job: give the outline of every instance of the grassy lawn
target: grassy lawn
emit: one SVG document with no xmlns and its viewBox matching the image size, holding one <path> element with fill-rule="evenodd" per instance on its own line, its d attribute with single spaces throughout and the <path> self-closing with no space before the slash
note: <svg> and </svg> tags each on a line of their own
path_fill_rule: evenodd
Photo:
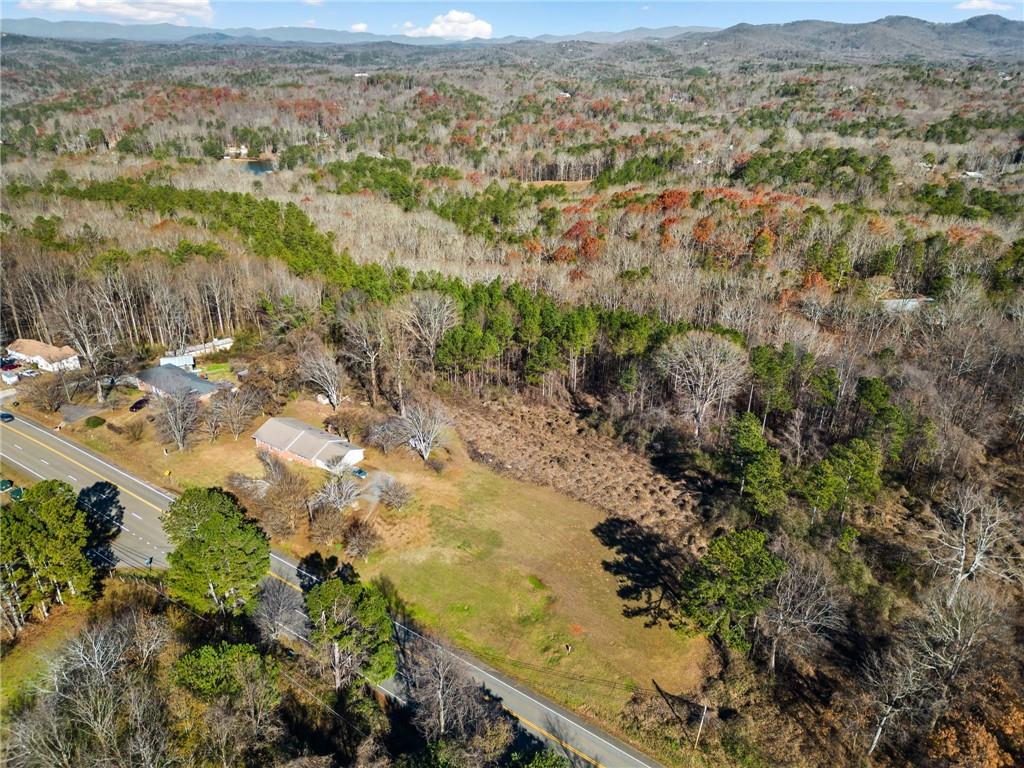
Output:
<svg viewBox="0 0 1024 768">
<path fill-rule="evenodd" d="M 27 488 L 32 486 L 38 479 L 34 476 L 10 464 L 5 463 L 0 459 L 0 478 L 9 480 L 17 487 Z M 8 492 L 5 492 L 0 495 L 0 503 L 6 503 L 9 498 Z"/>
<path fill-rule="evenodd" d="M 17 642 L 10 646 L 4 641 L 0 658 L 0 719 L 2 719 L 10 706 L 32 681 L 37 676 L 44 670 L 50 658 L 85 625 L 89 614 L 88 605 L 70 605 L 53 609 L 49 620 L 39 623 L 31 623 L 19 636 Z"/>
<path fill-rule="evenodd" d="M 650 688 L 652 678 L 669 691 L 689 691 L 699 684 L 707 646 L 702 639 L 686 639 L 664 627 L 644 628 L 643 619 L 624 618 L 615 580 L 601 565 L 611 555 L 590 532 L 604 517 L 601 512 L 550 490 L 505 478 L 469 460 L 459 444 L 452 442 L 444 471 L 437 475 L 403 451 L 373 461 L 417 491 L 417 502 L 409 512 L 379 514 L 386 544 L 369 562 L 358 566 L 364 576 L 385 578 L 394 583 L 415 618 L 539 691 L 582 714 L 613 724 L 632 684 Z M 621 688 L 590 682 L 580 678 L 615 681 Z"/>
<path fill-rule="evenodd" d="M 384 541 L 368 561 L 355 564 L 364 577 L 390 580 L 416 620 L 558 702 L 615 730 L 616 719 L 633 686 L 651 687 L 651 679 L 670 692 L 690 692 L 700 683 L 707 646 L 703 639 L 684 638 L 665 627 L 645 627 L 643 618 L 624 618 L 615 578 L 602 567 L 613 556 L 591 532 L 606 516 L 595 508 L 572 500 L 551 489 L 510 479 L 471 461 L 458 439 L 451 435 L 447 447 L 436 454 L 445 466 L 437 473 L 407 451 L 399 450 L 385 456 L 368 449 L 364 468 L 384 470 L 414 489 L 416 501 L 401 513 L 361 506 L 361 514 L 373 516 Z M 189 452 L 164 454 L 147 423 L 145 438 L 136 444 L 106 429 L 68 428 L 67 433 L 159 485 L 176 490 L 192 485 L 221 485 L 232 471 L 258 475 L 261 470 L 248 432 L 237 441 L 226 435 L 213 443 L 199 442 Z M 330 410 L 308 399 L 292 401 L 283 413 L 317 425 Z M 314 549 L 303 536 L 278 544 L 298 557 Z M 138 417 L 122 407 L 101 415 L 116 424 Z M 313 476 L 323 477 L 323 472 L 301 469 Z"/>
</svg>

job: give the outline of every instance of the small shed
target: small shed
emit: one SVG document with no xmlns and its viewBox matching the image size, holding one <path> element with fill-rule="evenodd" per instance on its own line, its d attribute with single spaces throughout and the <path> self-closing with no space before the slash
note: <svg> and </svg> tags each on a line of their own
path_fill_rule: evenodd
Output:
<svg viewBox="0 0 1024 768">
<path fill-rule="evenodd" d="M 160 357 L 159 366 L 168 365 L 172 365 L 187 371 L 195 370 L 195 360 L 193 355 L 181 355 Z"/>
<path fill-rule="evenodd" d="M 195 392 L 201 400 L 206 400 L 218 389 L 216 385 L 209 381 L 202 378 L 191 372 L 170 364 L 165 364 L 141 371 L 137 376 L 139 387 L 142 391 L 151 393 L 161 397 L 189 392 Z"/>
<path fill-rule="evenodd" d="M 269 418 L 255 433 L 254 437 L 258 449 L 268 451 L 289 460 L 325 469 L 330 469 L 337 466 L 354 466 L 364 460 L 364 449 L 348 443 L 340 437 L 305 423 L 297 419 L 284 417 Z"/>
<path fill-rule="evenodd" d="M 233 338 L 230 337 L 222 338 L 213 337 L 212 341 L 185 347 L 176 354 L 182 356 L 189 356 L 196 357 L 223 351 L 230 350 L 233 345 Z"/>
<path fill-rule="evenodd" d="M 35 365 L 42 370 L 50 372 L 73 370 L 81 368 L 78 353 L 69 346 L 58 347 L 36 340 L 19 338 L 12 342 L 7 349 L 9 357 Z"/>
</svg>

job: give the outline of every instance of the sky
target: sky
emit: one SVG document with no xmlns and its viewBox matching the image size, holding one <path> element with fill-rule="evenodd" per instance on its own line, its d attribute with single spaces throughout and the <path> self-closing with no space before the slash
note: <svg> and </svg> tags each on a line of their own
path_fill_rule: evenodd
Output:
<svg viewBox="0 0 1024 768">
<path fill-rule="evenodd" d="M 221 28 L 246 27 L 305 26 L 381 34 L 458 39 L 579 33 L 585 31 L 619 31 L 636 27 L 691 26 L 727 27 L 739 23 L 777 23 L 810 18 L 846 22 L 864 22 L 890 15 L 906 15 L 939 22 L 952 22 L 987 13 L 998 13 L 1012 19 L 1024 19 L 1024 0 L 970 0 L 885 2 L 878 0 L 798 0 L 784 3 L 774 0 L 675 2 L 652 0 L 629 2 L 594 0 L 587 2 L 495 2 L 346 2 L 336 0 L 0 0 L 0 15 L 7 18 L 36 17 L 52 20 L 92 20 L 123 23 L 168 23 Z"/>
</svg>

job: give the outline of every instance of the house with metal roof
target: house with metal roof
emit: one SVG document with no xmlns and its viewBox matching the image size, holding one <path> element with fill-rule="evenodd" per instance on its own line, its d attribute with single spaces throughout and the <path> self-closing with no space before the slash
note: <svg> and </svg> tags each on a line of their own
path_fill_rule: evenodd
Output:
<svg viewBox="0 0 1024 768">
<path fill-rule="evenodd" d="M 258 449 L 268 451 L 286 459 L 329 470 L 355 465 L 364 460 L 364 449 L 347 442 L 337 435 L 332 434 L 293 418 L 281 417 L 269 418 L 255 433 L 254 437 Z"/>
<path fill-rule="evenodd" d="M 137 374 L 138 385 L 141 390 L 162 397 L 190 392 L 196 393 L 200 400 L 207 400 L 218 388 L 215 384 L 198 376 L 194 373 L 171 364 L 165 364 L 144 370 Z"/>
</svg>

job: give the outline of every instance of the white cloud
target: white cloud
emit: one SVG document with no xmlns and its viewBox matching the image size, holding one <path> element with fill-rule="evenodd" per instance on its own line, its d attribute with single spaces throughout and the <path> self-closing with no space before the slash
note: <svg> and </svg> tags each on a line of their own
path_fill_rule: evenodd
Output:
<svg viewBox="0 0 1024 768">
<path fill-rule="evenodd" d="M 316 28 L 316 20 L 312 18 L 299 22 L 298 26 L 306 28 Z"/>
<path fill-rule="evenodd" d="M 361 22 L 355 23 L 350 26 L 350 31 L 357 33 L 365 33 L 368 29 L 368 24 Z"/>
<path fill-rule="evenodd" d="M 24 10 L 90 14 L 110 17 L 119 20 L 135 22 L 154 23 L 167 22 L 185 24 L 190 18 L 210 22 L 214 16 L 209 0 L 21 0 L 19 7 Z"/>
<path fill-rule="evenodd" d="M 438 37 L 450 39 L 490 38 L 492 34 L 492 25 L 483 19 L 479 19 L 469 12 L 456 10 L 452 10 L 445 14 L 434 17 L 430 25 L 423 27 L 417 27 L 408 21 L 403 24 L 403 34 L 410 37 Z"/>
<path fill-rule="evenodd" d="M 310 6 L 319 6 L 323 4 L 323 0 L 299 0 L 304 4 Z"/>
<path fill-rule="evenodd" d="M 956 9 L 963 10 L 1002 11 L 1012 10 L 1013 6 L 1008 4 L 996 2 L 993 0 L 966 0 L 955 6 Z"/>
</svg>

